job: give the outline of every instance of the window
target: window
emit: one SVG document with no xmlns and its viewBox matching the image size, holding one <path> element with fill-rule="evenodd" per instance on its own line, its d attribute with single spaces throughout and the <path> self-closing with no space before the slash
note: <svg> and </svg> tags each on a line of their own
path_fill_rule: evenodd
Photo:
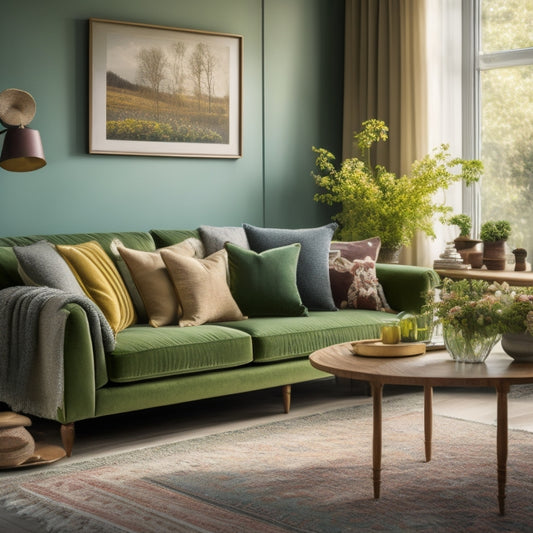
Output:
<svg viewBox="0 0 533 533">
<path fill-rule="evenodd" d="M 465 135 L 471 149 L 466 151 L 466 155 L 481 158 L 485 167 L 484 176 L 465 211 L 472 214 L 477 231 L 483 221 L 505 219 L 511 222 L 512 234 L 508 244 L 511 250 L 516 247 L 527 248 L 529 261 L 533 260 L 533 0 L 476 0 L 473 10 L 466 14 L 466 21 L 471 20 L 472 37 L 464 41 L 475 49 L 471 58 L 473 77 L 471 84 L 471 116 L 465 120 L 474 125 L 471 136 Z"/>
</svg>

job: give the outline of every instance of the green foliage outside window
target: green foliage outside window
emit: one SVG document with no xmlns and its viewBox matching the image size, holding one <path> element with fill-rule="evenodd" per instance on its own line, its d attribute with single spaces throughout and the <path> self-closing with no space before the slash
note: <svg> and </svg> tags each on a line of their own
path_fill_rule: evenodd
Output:
<svg viewBox="0 0 533 533">
<path fill-rule="evenodd" d="M 481 149 L 480 156 L 484 163 L 485 169 L 481 190 L 481 220 L 509 219 L 513 229 L 510 247 L 523 247 L 533 252 L 533 162 L 532 138 L 533 130 L 533 64 L 512 64 L 480 71 L 481 121 Z M 533 35 L 531 31 L 533 16 L 533 2 L 529 0 L 480 0 L 481 12 L 481 54 L 529 48 L 533 51 Z"/>
</svg>

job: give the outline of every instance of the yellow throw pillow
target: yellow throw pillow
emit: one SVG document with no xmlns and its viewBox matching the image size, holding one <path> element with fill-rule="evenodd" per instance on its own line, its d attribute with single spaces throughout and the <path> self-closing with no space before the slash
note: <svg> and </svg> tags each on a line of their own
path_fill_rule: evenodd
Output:
<svg viewBox="0 0 533 533">
<path fill-rule="evenodd" d="M 183 314 L 179 321 L 179 326 L 194 326 L 209 322 L 232 321 L 245 319 L 234 299 L 230 291 L 227 280 L 227 255 L 225 250 L 221 250 L 203 259 L 184 256 L 168 249 L 162 249 L 160 253 L 169 273 L 182 308 Z"/>
<path fill-rule="evenodd" d="M 101 310 L 113 331 L 117 333 L 135 322 L 136 317 L 132 301 L 124 283 L 116 267 L 100 244 L 96 240 L 76 245 L 56 245 L 57 250 L 67 263 L 86 294 Z"/>
</svg>

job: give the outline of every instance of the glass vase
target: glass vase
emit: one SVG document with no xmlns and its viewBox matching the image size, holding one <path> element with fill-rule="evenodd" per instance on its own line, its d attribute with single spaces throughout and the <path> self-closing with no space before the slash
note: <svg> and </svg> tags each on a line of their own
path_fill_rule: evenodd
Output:
<svg viewBox="0 0 533 533">
<path fill-rule="evenodd" d="M 434 316 L 432 312 L 429 312 L 417 315 L 417 342 L 431 343 L 433 335 L 435 322 Z"/>
<path fill-rule="evenodd" d="M 443 328 L 443 336 L 445 345 L 453 360 L 458 362 L 473 363 L 483 363 L 486 359 L 497 342 L 500 340 L 500 334 L 486 335 L 476 332 L 465 331 L 454 329 L 448 326 Z"/>
</svg>

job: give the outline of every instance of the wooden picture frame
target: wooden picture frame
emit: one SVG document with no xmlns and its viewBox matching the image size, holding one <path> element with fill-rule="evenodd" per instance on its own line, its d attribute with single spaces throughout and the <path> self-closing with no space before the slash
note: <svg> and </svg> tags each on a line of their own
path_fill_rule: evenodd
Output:
<svg viewBox="0 0 533 533">
<path fill-rule="evenodd" d="M 242 156 L 242 36 L 236 35 L 90 18 L 89 133 L 89 152 L 93 154 L 111 154 L 183 157 L 238 158 Z"/>
</svg>

